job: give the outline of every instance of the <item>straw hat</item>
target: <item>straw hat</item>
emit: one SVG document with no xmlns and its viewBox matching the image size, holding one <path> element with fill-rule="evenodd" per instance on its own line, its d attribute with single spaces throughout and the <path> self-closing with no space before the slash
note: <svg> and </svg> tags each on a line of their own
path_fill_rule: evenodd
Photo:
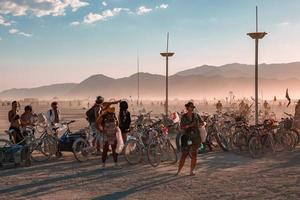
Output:
<svg viewBox="0 0 300 200">
<path fill-rule="evenodd" d="M 115 113 L 115 107 L 109 107 L 108 109 L 107 107 L 107 112 L 110 113 Z"/>
</svg>

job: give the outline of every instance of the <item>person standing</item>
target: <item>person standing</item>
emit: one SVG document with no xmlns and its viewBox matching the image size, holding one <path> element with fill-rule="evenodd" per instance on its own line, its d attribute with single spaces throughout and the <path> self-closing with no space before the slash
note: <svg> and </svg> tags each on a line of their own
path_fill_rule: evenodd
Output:
<svg viewBox="0 0 300 200">
<path fill-rule="evenodd" d="M 98 96 L 95 101 L 95 103 L 86 113 L 87 119 L 89 123 L 90 127 L 91 130 L 94 138 L 93 139 L 92 144 L 97 150 L 96 155 L 100 154 L 101 144 L 102 139 L 103 137 L 101 133 L 100 128 L 96 122 L 96 118 L 97 120 L 99 116 L 101 111 L 101 105 L 104 101 L 104 99 L 100 96 Z"/>
<path fill-rule="evenodd" d="M 51 103 L 51 109 L 48 110 L 46 114 L 46 118 L 51 129 L 57 126 L 58 123 L 60 123 L 60 110 L 58 108 L 58 101 L 57 103 L 56 101 Z M 60 150 L 60 146 L 58 142 L 57 145 L 57 149 L 56 156 L 58 157 L 62 157 L 62 154 Z M 56 131 L 54 135 L 58 138 L 58 134 Z"/>
<path fill-rule="evenodd" d="M 32 106 L 28 105 L 26 106 L 25 107 L 24 112 L 21 116 L 21 123 L 22 127 L 31 126 L 33 127 L 34 126 L 33 119 L 35 117 L 36 117 L 38 116 L 34 113 L 33 112 Z"/>
<path fill-rule="evenodd" d="M 119 127 L 121 131 L 123 140 L 124 144 L 125 143 L 127 139 L 127 134 L 130 130 L 131 120 L 131 115 L 129 111 L 128 110 L 128 103 L 125 101 L 121 101 L 120 103 L 119 120 Z"/>
<path fill-rule="evenodd" d="M 60 122 L 60 112 L 58 108 L 58 102 L 52 102 L 51 105 L 51 109 L 48 110 L 46 114 L 46 117 L 49 125 L 53 126 L 58 123 Z"/>
<path fill-rule="evenodd" d="M 298 100 L 297 105 L 296 103 L 294 118 L 293 126 L 294 128 L 299 130 L 300 128 L 300 100 Z"/>
<path fill-rule="evenodd" d="M 115 165 L 115 167 L 119 167 L 118 162 L 118 154 L 116 153 L 117 143 L 117 136 L 116 136 L 118 125 L 118 121 L 115 114 L 115 109 L 114 107 L 110 107 L 108 108 L 107 108 L 105 113 L 102 115 L 101 116 L 100 120 L 103 131 L 103 140 L 104 142 L 102 156 L 102 160 L 103 168 L 104 168 L 106 163 L 108 151 L 109 151 L 109 146 L 111 146 L 112 154 Z"/>
<path fill-rule="evenodd" d="M 186 159 L 190 151 L 192 154 L 190 172 L 190 176 L 196 175 L 194 174 L 194 170 L 197 162 L 197 153 L 201 141 L 200 136 L 199 127 L 203 126 L 204 124 L 203 120 L 202 119 L 198 114 L 194 112 L 195 107 L 192 101 L 184 105 L 187 111 L 182 117 L 181 120 L 181 128 L 184 132 L 182 137 L 181 139 L 182 149 L 182 153 L 181 158 L 179 163 L 177 175 L 179 175 L 184 165 Z"/>
<path fill-rule="evenodd" d="M 223 106 L 220 100 L 219 100 L 216 105 L 217 112 L 220 113 L 222 112 Z"/>
<path fill-rule="evenodd" d="M 14 140 L 15 143 L 19 143 L 23 138 L 22 134 L 20 130 L 21 123 L 20 121 L 20 117 L 18 111 L 18 103 L 17 101 L 13 101 L 11 104 L 12 106 L 11 110 L 8 113 L 8 120 L 10 123 L 9 131 L 12 132 L 12 137 L 14 138 L 9 138 Z"/>
</svg>

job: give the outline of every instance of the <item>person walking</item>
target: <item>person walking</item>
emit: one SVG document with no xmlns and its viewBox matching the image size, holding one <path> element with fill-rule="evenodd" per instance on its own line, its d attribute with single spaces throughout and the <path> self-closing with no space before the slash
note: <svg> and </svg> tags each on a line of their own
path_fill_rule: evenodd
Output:
<svg viewBox="0 0 300 200">
<path fill-rule="evenodd" d="M 192 101 L 184 105 L 187 111 L 182 117 L 181 120 L 181 128 L 184 132 L 182 137 L 181 139 L 182 149 L 182 153 L 181 158 L 179 163 L 177 175 L 179 175 L 184 165 L 186 159 L 190 152 L 192 153 L 190 172 L 190 176 L 194 176 L 195 175 L 194 171 L 197 161 L 197 153 L 201 141 L 200 136 L 199 127 L 203 126 L 204 124 L 203 120 L 201 118 L 198 114 L 194 112 L 195 107 Z"/>
</svg>

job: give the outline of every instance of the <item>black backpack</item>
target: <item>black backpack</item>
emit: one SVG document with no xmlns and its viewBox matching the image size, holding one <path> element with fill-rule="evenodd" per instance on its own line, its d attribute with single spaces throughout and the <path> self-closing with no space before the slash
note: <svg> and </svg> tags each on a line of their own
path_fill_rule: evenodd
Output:
<svg viewBox="0 0 300 200">
<path fill-rule="evenodd" d="M 95 111 L 95 107 L 94 106 L 92 107 L 86 112 L 87 120 L 91 123 L 95 122 L 96 120 Z"/>
</svg>

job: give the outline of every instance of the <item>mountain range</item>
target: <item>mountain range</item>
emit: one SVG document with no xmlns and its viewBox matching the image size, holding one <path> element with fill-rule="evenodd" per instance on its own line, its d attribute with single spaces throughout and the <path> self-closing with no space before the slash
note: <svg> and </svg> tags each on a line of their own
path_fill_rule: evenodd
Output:
<svg viewBox="0 0 300 200">
<path fill-rule="evenodd" d="M 220 66 L 211 66 L 205 65 L 182 71 L 175 74 L 169 77 L 169 92 L 170 98 L 188 99 L 197 98 L 224 98 L 231 90 L 237 97 L 249 97 L 254 95 L 254 83 L 253 79 L 254 73 L 254 66 L 244 64 L 234 63 Z M 72 83 L 58 84 L 28 89 L 12 89 L 4 91 L 0 93 L 0 99 L 17 99 L 29 97 L 43 99 L 51 99 L 55 97 L 63 99 L 86 98 L 101 95 L 108 98 L 137 98 L 137 74 L 127 77 L 115 79 L 99 74 L 93 75 L 79 83 Z M 278 64 L 261 64 L 259 67 L 260 94 L 267 98 L 272 98 L 277 95 L 280 98 L 284 98 L 286 89 L 289 88 L 291 97 L 296 98 L 300 97 L 300 63 L 299 61 L 294 63 Z M 163 99 L 165 94 L 165 77 L 161 75 L 146 73 L 140 73 L 140 95 L 142 99 Z"/>
</svg>

